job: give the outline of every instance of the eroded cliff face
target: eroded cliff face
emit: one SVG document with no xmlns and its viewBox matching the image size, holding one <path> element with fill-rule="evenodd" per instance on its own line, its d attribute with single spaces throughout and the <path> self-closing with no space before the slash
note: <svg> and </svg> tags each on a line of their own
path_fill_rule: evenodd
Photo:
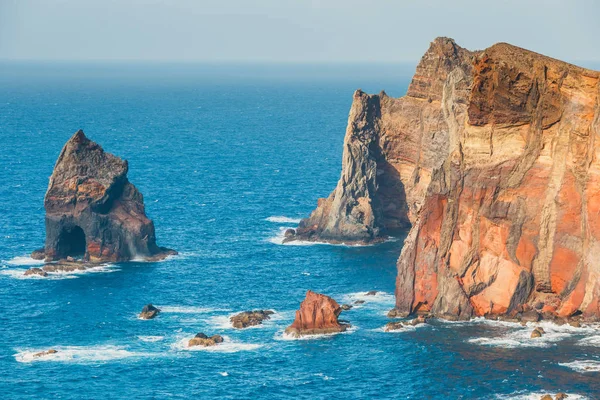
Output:
<svg viewBox="0 0 600 400">
<path fill-rule="evenodd" d="M 344 146 L 341 177 L 336 188 L 327 199 L 319 199 L 318 206 L 311 216 L 301 222 L 297 230 L 296 239 L 319 241 L 355 243 L 368 243 L 384 239 L 387 234 L 408 229 L 420 210 L 433 170 L 441 166 L 448 153 L 450 136 L 443 111 L 440 106 L 446 81 L 464 80 L 456 84 L 458 90 L 466 90 L 469 86 L 464 82 L 470 74 L 474 54 L 458 46 L 451 39 L 439 38 L 431 46 L 420 63 L 406 96 L 394 99 L 382 92 L 378 95 L 368 95 L 359 90 L 355 92 L 349 117 Z"/>
<path fill-rule="evenodd" d="M 97 144 L 87 138 L 81 130 L 74 134 L 64 146 L 54 168 L 46 194 L 44 204 L 46 212 L 46 240 L 45 249 L 33 253 L 38 258 L 44 258 L 48 261 L 60 260 L 69 257 L 95 262 L 108 261 L 123 261 L 135 258 L 158 259 L 177 252 L 156 246 L 155 231 L 153 223 L 145 214 L 142 194 L 127 179 L 128 165 L 126 161 L 106 152 Z"/>
<path fill-rule="evenodd" d="M 394 100 L 384 95 L 370 96 L 357 92 L 350 116 L 344 149 L 343 172 L 336 189 L 298 229 L 298 236 L 322 240 L 370 242 L 376 240 L 392 229 L 412 225 L 399 259 L 396 287 L 396 307 L 400 314 L 425 312 L 448 318 L 469 318 L 476 315 L 510 315 L 533 308 L 546 315 L 570 316 L 576 314 L 599 316 L 600 278 L 600 169 L 598 136 L 600 132 L 600 74 L 503 43 L 479 52 L 468 52 L 445 38 L 437 38 L 422 59 L 406 96 Z"/>
<path fill-rule="evenodd" d="M 598 316 L 600 235 L 597 215 L 600 203 L 598 145 L 600 74 L 506 44 L 497 44 L 479 54 L 474 61 L 471 86 L 465 101 L 441 103 L 444 113 L 451 115 L 450 143 L 455 143 L 443 165 L 435 171 L 420 215 L 410 233 L 398 263 L 397 307 L 401 312 L 430 311 L 439 316 L 466 318 L 476 315 L 515 314 L 531 307 L 549 315 L 568 316 L 581 312 L 585 316 Z"/>
</svg>

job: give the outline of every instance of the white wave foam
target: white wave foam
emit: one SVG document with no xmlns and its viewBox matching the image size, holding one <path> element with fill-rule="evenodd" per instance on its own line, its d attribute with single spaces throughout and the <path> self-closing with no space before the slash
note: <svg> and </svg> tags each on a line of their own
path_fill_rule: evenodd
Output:
<svg viewBox="0 0 600 400">
<path fill-rule="evenodd" d="M 164 338 L 164 336 L 137 336 L 139 340 L 143 341 L 144 342 L 155 342 L 162 341 Z"/>
<path fill-rule="evenodd" d="M 509 348 L 524 347 L 549 347 L 564 339 L 569 337 L 573 334 L 584 334 L 596 331 L 592 328 L 575 328 L 568 325 L 557 325 L 551 322 L 544 321 L 537 323 L 527 323 L 525 327 L 512 323 L 501 323 L 504 325 L 508 324 L 513 329 L 505 334 L 497 337 L 488 337 L 472 338 L 467 341 L 471 343 L 489 346 Z M 531 333 L 535 326 L 542 326 L 545 332 L 541 337 L 535 338 L 531 338 Z M 497 324 L 501 321 L 491 321 L 485 320 L 489 323 L 492 322 Z"/>
<path fill-rule="evenodd" d="M 224 371 L 225 372 L 219 372 L 219 373 L 221 376 L 225 377 L 229 376 L 228 372 Z"/>
<path fill-rule="evenodd" d="M 395 304 L 395 296 L 389 293 L 381 291 L 377 291 L 377 293 L 373 295 L 368 295 L 367 292 L 360 292 L 350 293 L 342 296 L 343 302 L 353 305 L 353 308 L 359 308 L 362 306 L 368 305 L 370 303 L 375 303 L 378 305 L 384 305 L 387 307 L 392 308 Z M 353 303 L 358 300 L 364 301 L 364 303 L 355 305 Z"/>
<path fill-rule="evenodd" d="M 45 277 L 38 275 L 25 275 L 26 269 L 6 269 L 0 270 L 0 274 L 16 279 L 48 279 L 52 280 L 67 279 L 73 279 L 85 274 L 98 273 L 111 273 L 121 270 L 112 264 L 103 264 L 97 266 L 86 268 L 85 270 L 65 271 L 57 271 L 47 272 L 47 276 Z"/>
<path fill-rule="evenodd" d="M 590 372 L 600 372 L 600 361 L 592 360 L 583 360 L 579 361 L 575 361 L 566 363 L 559 363 L 559 365 L 573 369 L 575 371 L 583 373 Z"/>
<path fill-rule="evenodd" d="M 155 306 L 163 313 L 168 313 L 189 314 L 193 314 L 210 313 L 215 312 L 230 311 L 227 309 L 209 308 L 205 307 L 189 306 Z"/>
<path fill-rule="evenodd" d="M 199 351 L 214 352 L 233 353 L 243 351 L 252 351 L 264 346 L 261 344 L 245 343 L 233 341 L 227 336 L 223 336 L 224 341 L 214 346 L 195 346 L 189 347 L 188 342 L 192 337 L 189 336 L 182 338 L 172 345 L 172 349 L 179 351 Z"/>
<path fill-rule="evenodd" d="M 583 346 L 590 346 L 599 347 L 600 345 L 600 335 L 595 335 L 593 336 L 587 337 L 579 340 L 576 344 Z"/>
<path fill-rule="evenodd" d="M 279 223 L 293 223 L 297 224 L 302 220 L 299 218 L 293 218 L 282 216 L 271 216 L 265 219 L 265 220 L 270 222 Z"/>
<path fill-rule="evenodd" d="M 353 325 L 346 330 L 347 331 L 320 334 L 308 335 L 297 337 L 286 333 L 285 330 L 277 332 L 274 336 L 274 339 L 280 341 L 287 341 L 310 340 L 316 340 L 345 334 L 349 334 L 353 333 L 358 330 L 358 326 Z"/>
<path fill-rule="evenodd" d="M 17 266 L 40 265 L 45 263 L 45 261 L 43 260 L 36 260 L 32 258 L 29 256 L 17 256 L 8 261 L 4 261 L 6 264 L 16 266 Z"/>
<path fill-rule="evenodd" d="M 91 346 L 89 347 L 69 346 L 62 347 L 52 347 L 57 353 L 36 357 L 34 355 L 49 349 L 33 349 L 23 350 L 14 355 L 17 362 L 25 363 L 36 362 L 46 362 L 50 361 L 59 362 L 103 362 L 134 357 L 143 357 L 152 356 L 152 353 L 133 352 L 117 346 Z"/>
<path fill-rule="evenodd" d="M 505 400 L 537 400 L 541 399 L 545 395 L 551 395 L 554 399 L 557 393 L 549 392 L 541 392 L 521 393 L 517 392 L 509 395 L 496 395 L 495 398 Z M 577 394 L 565 393 L 568 395 L 568 399 L 584 400 L 588 398 Z"/>
</svg>

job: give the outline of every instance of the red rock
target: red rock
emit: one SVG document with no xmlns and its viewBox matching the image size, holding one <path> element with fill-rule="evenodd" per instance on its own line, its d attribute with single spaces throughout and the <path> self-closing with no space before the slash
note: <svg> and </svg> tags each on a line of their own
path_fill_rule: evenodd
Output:
<svg viewBox="0 0 600 400">
<path fill-rule="evenodd" d="M 349 325 L 338 321 L 338 317 L 342 310 L 338 303 L 330 297 L 308 290 L 305 298 L 300 305 L 300 309 L 296 311 L 295 321 L 286 329 L 286 333 L 297 337 L 305 335 L 342 332 L 346 330 Z"/>
</svg>

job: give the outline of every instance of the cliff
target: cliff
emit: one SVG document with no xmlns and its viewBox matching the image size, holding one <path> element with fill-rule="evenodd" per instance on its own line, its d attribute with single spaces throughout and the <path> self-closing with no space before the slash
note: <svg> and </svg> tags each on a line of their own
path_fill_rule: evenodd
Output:
<svg viewBox="0 0 600 400">
<path fill-rule="evenodd" d="M 396 304 L 398 314 L 431 313 L 441 317 L 466 319 L 478 315 L 512 315 L 533 309 L 544 315 L 566 317 L 580 314 L 591 317 L 599 315 L 600 271 L 597 261 L 600 248 L 600 168 L 598 135 L 600 131 L 600 74 L 501 42 L 478 53 L 462 49 L 450 39 L 436 38 L 420 62 L 406 95 L 399 99 L 355 93 L 344 146 L 342 174 L 337 187 L 328 199 L 321 199 L 317 209 L 299 225 L 297 236 L 309 240 L 374 242 L 396 229 L 411 226 L 397 265 Z"/>
<path fill-rule="evenodd" d="M 80 129 L 69 140 L 63 148 L 57 161 L 50 179 L 44 202 L 46 213 L 46 241 L 45 248 L 34 252 L 33 256 L 51 261 L 69 258 L 93 262 L 130 260 L 135 258 L 160 259 L 177 252 L 156 246 L 154 223 L 146 217 L 142 194 L 127 180 L 128 162 L 106 152 L 97 144 L 87 138 Z"/>
</svg>

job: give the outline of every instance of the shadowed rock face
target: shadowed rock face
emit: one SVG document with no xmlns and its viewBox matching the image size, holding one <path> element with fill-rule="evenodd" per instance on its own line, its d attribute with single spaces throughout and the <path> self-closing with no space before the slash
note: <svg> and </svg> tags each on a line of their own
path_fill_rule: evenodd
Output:
<svg viewBox="0 0 600 400">
<path fill-rule="evenodd" d="M 600 143 L 600 74 L 503 43 L 476 53 L 461 49 L 451 39 L 437 38 L 421 60 L 406 95 L 400 99 L 356 93 L 345 141 L 342 177 L 335 191 L 299 226 L 297 237 L 316 240 L 373 242 L 395 227 L 412 225 L 400 257 L 396 285 L 396 306 L 398 314 L 429 313 L 448 318 L 469 318 L 475 315 L 513 315 L 535 306 L 543 314 L 565 317 L 581 313 L 589 318 L 599 316 L 600 278 L 600 218 Z"/>
<path fill-rule="evenodd" d="M 313 292 L 308 290 L 305 298 L 300 305 L 300 309 L 296 311 L 295 319 L 293 323 L 286 329 L 286 333 L 297 337 L 305 335 L 321 334 L 341 332 L 345 331 L 349 325 L 338 321 L 338 317 L 342 310 L 338 303 L 331 298 L 325 295 Z"/>
<path fill-rule="evenodd" d="M 145 214 L 142 194 L 127 179 L 128 165 L 126 161 L 106 152 L 97 144 L 89 140 L 80 129 L 71 137 L 62 150 L 54 168 L 45 198 L 46 221 L 46 243 L 43 252 L 37 250 L 32 256 L 39 258 L 43 255 L 47 261 L 60 260 L 69 257 L 93 262 L 130 260 L 135 258 L 160 259 L 177 252 L 156 246 L 154 224 Z"/>
<path fill-rule="evenodd" d="M 442 86 L 452 70 L 460 71 L 461 77 L 470 73 L 473 54 L 461 48 L 449 39 L 438 39 L 433 44 L 418 67 L 406 96 L 398 99 L 389 97 L 383 91 L 378 95 L 369 95 L 359 90 L 355 92 L 349 117 L 344 146 L 341 177 L 336 188 L 327 199 L 319 199 L 317 209 L 306 219 L 302 220 L 296 232 L 296 239 L 331 242 L 366 243 L 382 240 L 387 234 L 410 228 L 420 208 L 433 171 L 442 164 L 448 152 L 448 132 L 443 125 L 444 115 L 439 103 L 442 99 Z M 460 87 L 467 90 L 466 84 Z"/>
</svg>

